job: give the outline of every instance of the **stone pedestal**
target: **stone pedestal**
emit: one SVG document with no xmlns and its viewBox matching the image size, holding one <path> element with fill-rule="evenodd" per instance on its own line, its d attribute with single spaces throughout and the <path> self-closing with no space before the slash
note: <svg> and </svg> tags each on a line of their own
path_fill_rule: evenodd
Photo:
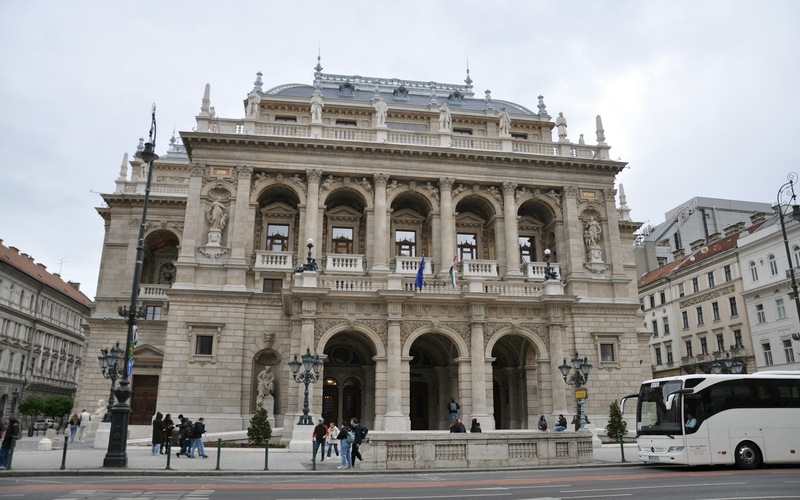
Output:
<svg viewBox="0 0 800 500">
<path fill-rule="evenodd" d="M 293 428 L 291 440 L 289 444 L 289 452 L 307 452 L 310 456 L 313 450 L 313 441 L 312 436 L 314 428 L 314 425 L 302 425 L 295 423 Z"/>
<path fill-rule="evenodd" d="M 109 442 L 111 422 L 91 422 L 90 429 L 97 425 L 94 432 L 94 441 L 93 448 L 98 449 L 107 449 Z"/>
<path fill-rule="evenodd" d="M 52 450 L 53 446 L 52 447 L 53 442 L 52 440 L 45 437 L 38 442 L 37 446 L 37 450 L 40 451 L 48 451 Z"/>
</svg>

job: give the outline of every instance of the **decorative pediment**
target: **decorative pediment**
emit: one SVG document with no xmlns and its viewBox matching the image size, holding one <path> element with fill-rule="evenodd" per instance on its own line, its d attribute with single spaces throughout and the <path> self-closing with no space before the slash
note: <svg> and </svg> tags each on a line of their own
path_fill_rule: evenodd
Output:
<svg viewBox="0 0 800 500">
<path fill-rule="evenodd" d="M 276 202 L 263 207 L 260 211 L 263 216 L 267 216 L 271 218 L 282 218 L 293 219 L 298 212 L 298 211 L 286 204 L 281 202 Z"/>
<path fill-rule="evenodd" d="M 403 224 L 415 226 L 424 223 L 425 217 L 416 212 L 408 208 L 404 208 L 393 213 L 392 216 L 392 221 L 396 224 Z"/>
<path fill-rule="evenodd" d="M 161 364 L 163 362 L 164 352 L 156 347 L 146 344 L 138 345 L 134 350 L 134 355 L 136 359 L 136 364 L 141 365 Z"/>
<path fill-rule="evenodd" d="M 338 222 L 343 221 L 358 221 L 362 218 L 362 213 L 348 206 L 337 206 L 327 211 L 326 216 L 329 220 Z"/>
<path fill-rule="evenodd" d="M 487 221 L 482 218 L 471 212 L 462 214 L 458 214 L 456 217 L 456 222 L 457 226 L 468 226 L 483 227 Z"/>
</svg>

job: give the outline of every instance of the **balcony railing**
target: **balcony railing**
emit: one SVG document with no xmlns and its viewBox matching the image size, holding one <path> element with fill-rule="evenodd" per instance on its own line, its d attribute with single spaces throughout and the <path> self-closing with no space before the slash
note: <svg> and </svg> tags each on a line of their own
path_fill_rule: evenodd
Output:
<svg viewBox="0 0 800 500">
<path fill-rule="evenodd" d="M 491 260 L 464 260 L 462 263 L 462 273 L 463 277 L 498 277 L 497 261 Z"/>
<path fill-rule="evenodd" d="M 325 272 L 342 272 L 360 274 L 364 274 L 364 255 L 350 254 L 327 254 L 325 268 Z"/>
<path fill-rule="evenodd" d="M 402 275 L 416 275 L 422 258 L 420 257 L 406 257 L 398 256 L 395 259 L 394 273 Z M 430 261 L 427 261 L 423 275 L 426 276 L 433 276 L 432 267 Z"/>
<path fill-rule="evenodd" d="M 545 278 L 545 269 L 548 265 L 544 262 L 529 262 L 523 264 L 525 276 L 530 279 L 539 280 L 543 281 Z M 551 263 L 550 266 L 553 271 L 556 272 L 557 277 L 561 278 L 560 264 L 556 263 Z"/>
<path fill-rule="evenodd" d="M 170 285 L 154 284 L 141 284 L 139 290 L 139 299 L 156 300 L 167 300 L 166 290 L 170 289 Z"/>
<path fill-rule="evenodd" d="M 283 271 L 294 270 L 294 254 L 290 252 L 270 251 L 256 250 L 255 255 L 254 270 L 262 271 L 267 270 Z"/>
</svg>

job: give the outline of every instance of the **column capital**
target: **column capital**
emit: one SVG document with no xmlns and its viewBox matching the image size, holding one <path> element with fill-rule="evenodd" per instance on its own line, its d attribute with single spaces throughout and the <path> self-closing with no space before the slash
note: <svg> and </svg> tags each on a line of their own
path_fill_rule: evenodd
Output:
<svg viewBox="0 0 800 500">
<path fill-rule="evenodd" d="M 440 177 L 439 180 L 440 186 L 443 191 L 446 190 L 451 190 L 454 183 L 454 178 L 448 177 Z"/>
<path fill-rule="evenodd" d="M 245 165 L 236 165 L 236 171 L 238 179 L 240 180 L 247 177 L 248 182 L 251 178 L 252 174 L 254 170 L 253 166 Z"/>
<path fill-rule="evenodd" d="M 373 177 L 374 177 L 375 181 L 375 186 L 378 187 L 386 187 L 387 184 L 389 180 L 389 175 L 385 173 L 375 173 Z"/>
<path fill-rule="evenodd" d="M 507 182 L 503 182 L 502 189 L 503 187 L 503 194 L 507 196 L 510 195 L 513 197 L 515 195 L 515 191 L 518 185 L 518 184 L 514 182 L 506 181 Z"/>
<path fill-rule="evenodd" d="M 190 168 L 190 176 L 195 177 L 201 177 L 203 176 L 206 169 L 204 164 L 194 163 L 193 163 Z"/>
<path fill-rule="evenodd" d="M 307 169 L 306 172 L 309 184 L 313 182 L 318 184 L 320 181 L 322 173 L 320 170 L 314 169 Z"/>
</svg>

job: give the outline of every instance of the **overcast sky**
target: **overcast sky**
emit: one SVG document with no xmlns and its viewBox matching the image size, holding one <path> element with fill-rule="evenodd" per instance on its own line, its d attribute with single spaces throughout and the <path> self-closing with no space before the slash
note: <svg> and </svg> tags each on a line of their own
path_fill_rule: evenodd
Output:
<svg viewBox="0 0 800 500">
<path fill-rule="evenodd" d="M 242 101 L 253 86 L 256 72 L 263 71 L 264 90 L 286 83 L 311 83 L 319 49 L 325 73 L 463 83 L 467 61 L 477 97 L 490 88 L 494 99 L 513 101 L 534 110 L 541 93 L 552 117 L 563 111 L 572 141 L 581 133 L 594 144 L 594 116 L 600 113 L 612 156 L 630 164 L 617 178 L 624 186 L 633 220 L 655 224 L 663 221 L 665 212 L 696 195 L 773 203 L 789 172 L 800 168 L 793 154 L 800 129 L 800 2 L 788 1 L 433 1 L 164 1 L 114 2 L 3 0 L 0 4 L 0 153 L 0 240 L 31 255 L 66 280 L 82 282 L 81 291 L 94 298 L 103 240 L 103 221 L 96 212 L 101 192 L 113 192 L 123 153 L 133 154 L 139 138 L 148 134 L 151 103 L 157 103 L 158 153 L 165 153 L 172 130 L 192 130 L 206 83 L 211 83 L 211 102 L 220 117 L 243 117 Z"/>
</svg>

